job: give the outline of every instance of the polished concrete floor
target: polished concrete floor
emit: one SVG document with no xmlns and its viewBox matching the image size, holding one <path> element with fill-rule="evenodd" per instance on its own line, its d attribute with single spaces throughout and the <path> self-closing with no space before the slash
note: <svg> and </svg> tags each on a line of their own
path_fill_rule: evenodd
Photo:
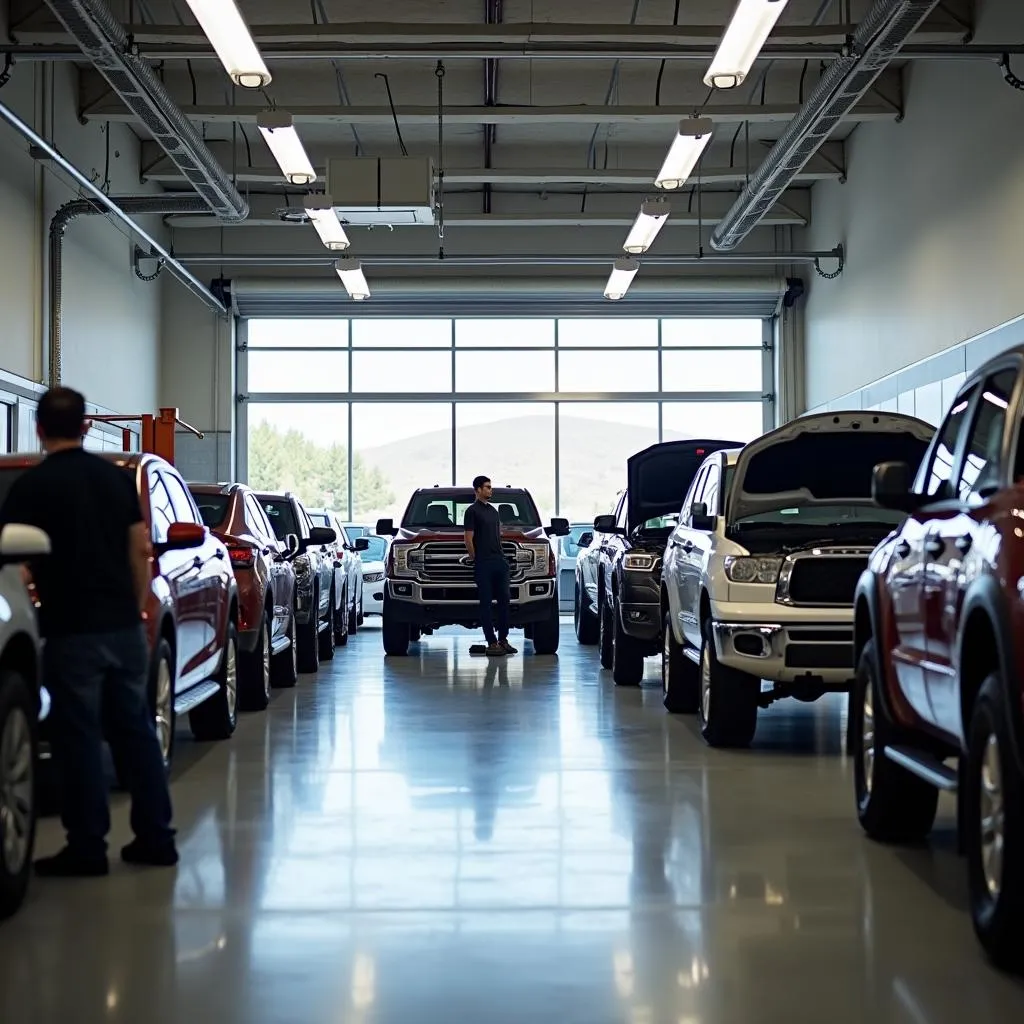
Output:
<svg viewBox="0 0 1024 1024">
<path fill-rule="evenodd" d="M 850 763 L 842 755 L 843 703 L 783 704 L 764 714 L 751 752 L 706 750 L 691 720 L 664 715 L 653 659 L 644 689 L 616 691 L 591 650 L 578 647 L 567 622 L 558 659 L 522 655 L 505 663 L 469 658 L 467 633 L 429 638 L 407 659 L 383 660 L 377 629 L 366 629 L 319 674 L 275 696 L 268 714 L 245 715 L 232 742 L 201 746 L 181 737 L 173 787 L 183 860 L 176 871 L 115 868 L 108 880 L 35 882 L 26 908 L 0 929 L 0 1020 L 5 1024 L 122 1022 L 144 1024 L 478 1024 L 839 1024 L 874 1021 L 937 1024 L 1024 1021 L 1024 986 L 989 969 L 979 954 L 965 909 L 964 863 L 954 855 L 949 806 L 930 846 L 912 851 L 879 847 L 862 838 L 851 807 Z M 60 830 L 52 819 L 40 828 L 39 852 L 59 847 Z M 127 837 L 127 809 L 118 797 L 114 844 Z"/>
</svg>

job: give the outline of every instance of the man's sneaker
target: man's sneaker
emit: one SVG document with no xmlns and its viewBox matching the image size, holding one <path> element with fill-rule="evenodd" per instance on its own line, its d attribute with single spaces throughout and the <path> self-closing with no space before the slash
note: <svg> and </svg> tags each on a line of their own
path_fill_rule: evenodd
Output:
<svg viewBox="0 0 1024 1024">
<path fill-rule="evenodd" d="M 495 642 L 487 645 L 485 650 L 485 654 L 490 657 L 502 657 L 506 656 L 508 652 L 503 644 L 499 642 Z"/>
<path fill-rule="evenodd" d="M 504 649 L 506 655 L 514 655 L 518 654 L 518 650 L 510 644 L 507 638 L 499 641 L 499 645 Z"/>
<path fill-rule="evenodd" d="M 57 855 L 36 860 L 34 864 L 35 873 L 41 877 L 57 878 L 66 877 L 101 877 L 109 874 L 109 865 L 106 855 L 84 856 L 69 847 L 64 847 Z"/>
<path fill-rule="evenodd" d="M 136 839 L 121 849 L 121 858 L 125 863 L 145 866 L 168 867 L 173 866 L 178 863 L 179 858 L 177 850 L 173 842 L 157 846 L 146 844 Z"/>
</svg>

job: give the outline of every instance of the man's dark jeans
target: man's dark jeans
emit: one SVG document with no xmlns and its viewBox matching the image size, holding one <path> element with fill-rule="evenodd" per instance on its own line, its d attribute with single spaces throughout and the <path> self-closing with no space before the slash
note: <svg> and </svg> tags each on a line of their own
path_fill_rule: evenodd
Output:
<svg viewBox="0 0 1024 1024">
<path fill-rule="evenodd" d="M 131 795 L 131 827 L 137 838 L 150 847 L 163 848 L 174 840 L 169 788 L 147 693 L 149 650 L 142 626 L 110 633 L 48 637 L 44 649 L 44 682 L 52 699 L 53 753 L 61 790 L 61 812 L 69 847 L 84 858 L 104 856 L 110 821 L 102 748 L 104 729 Z"/>
<path fill-rule="evenodd" d="M 497 603 L 497 635 L 504 640 L 507 636 L 509 629 L 509 566 L 504 556 L 498 555 L 476 560 L 474 573 L 480 602 L 480 619 L 486 641 L 490 644 L 496 643 L 494 615 L 492 600 Z"/>
</svg>

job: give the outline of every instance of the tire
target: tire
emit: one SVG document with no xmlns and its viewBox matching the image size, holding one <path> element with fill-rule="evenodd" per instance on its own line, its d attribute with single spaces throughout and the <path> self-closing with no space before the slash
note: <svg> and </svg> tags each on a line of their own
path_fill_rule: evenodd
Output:
<svg viewBox="0 0 1024 1024">
<path fill-rule="evenodd" d="M 356 604 L 353 600 L 353 604 L 350 612 L 348 612 L 347 635 L 352 637 L 358 633 L 358 628 L 362 621 L 361 609 L 357 608 Z"/>
<path fill-rule="evenodd" d="M 359 605 L 358 610 L 357 622 L 358 626 L 362 626 L 364 623 L 364 609 L 362 597 L 360 597 Z"/>
<path fill-rule="evenodd" d="M 386 655 L 399 657 L 407 655 L 410 641 L 411 629 L 407 623 L 397 622 L 389 616 L 387 604 L 385 604 L 382 617 L 382 643 Z"/>
<path fill-rule="evenodd" d="M 897 740 L 896 731 L 885 716 L 879 694 L 880 681 L 875 643 L 871 639 L 862 651 L 852 692 L 849 725 L 850 744 L 853 749 L 855 801 L 860 825 L 871 838 L 881 842 L 900 843 L 920 841 L 931 831 L 937 810 L 938 790 L 887 758 L 883 752 L 885 746 Z"/>
<path fill-rule="evenodd" d="M 589 605 L 589 601 L 580 587 L 578 579 L 575 584 L 574 605 L 574 626 L 577 639 L 581 645 L 590 646 L 597 644 L 599 637 L 599 625 L 597 619 Z"/>
<path fill-rule="evenodd" d="M 153 712 L 157 736 L 165 769 L 169 772 L 173 758 L 175 739 L 176 717 L 174 706 L 176 667 L 175 657 L 167 638 L 160 638 L 156 646 L 150 665 L 149 694 L 150 705 Z"/>
<path fill-rule="evenodd" d="M 701 689 L 699 668 L 686 656 L 681 645 L 675 640 L 671 620 L 671 612 L 667 611 L 663 622 L 662 678 L 663 700 L 664 706 L 670 713 L 683 714 L 694 714 L 699 710 Z"/>
<path fill-rule="evenodd" d="M 189 713 L 190 728 L 195 739 L 199 741 L 211 741 L 227 739 L 233 734 L 237 724 L 238 673 L 238 640 L 237 625 L 229 620 L 222 662 L 217 675 L 218 691 Z"/>
<path fill-rule="evenodd" d="M 321 662 L 333 660 L 336 647 L 334 626 L 335 594 L 332 586 L 329 598 L 328 611 L 328 618 L 324 630 L 319 627 L 325 624 L 318 622 L 318 631 L 317 639 L 319 658 Z"/>
<path fill-rule="evenodd" d="M 26 678 L 19 672 L 7 669 L 0 672 L 0 920 L 10 917 L 21 905 L 26 894 L 31 874 L 37 815 L 35 773 L 38 755 L 37 706 Z"/>
<path fill-rule="evenodd" d="M 314 587 L 312 598 L 310 620 L 305 624 L 298 624 L 297 629 L 298 648 L 297 652 L 299 673 L 313 674 L 319 669 L 319 637 L 318 633 L 319 617 L 319 591 Z"/>
<path fill-rule="evenodd" d="M 290 643 L 289 647 L 272 658 L 272 685 L 276 688 L 290 688 L 296 685 L 298 678 L 297 649 L 297 626 L 293 607 L 291 614 L 291 620 L 289 628 L 289 634 Z"/>
<path fill-rule="evenodd" d="M 346 646 L 351 632 L 352 618 L 348 611 L 348 596 L 346 591 L 341 602 L 341 608 L 334 610 L 333 627 L 336 646 Z"/>
<path fill-rule="evenodd" d="M 544 619 L 533 623 L 532 640 L 535 655 L 555 655 L 559 649 L 560 633 L 559 602 L 557 595 L 550 604 L 548 616 Z"/>
<path fill-rule="evenodd" d="M 269 618 L 264 614 L 258 643 L 254 651 L 239 655 L 239 708 L 244 711 L 264 711 L 270 702 L 272 667 L 271 642 L 272 627 Z"/>
<path fill-rule="evenodd" d="M 627 634 L 623 628 L 619 614 L 613 610 L 612 615 L 613 620 L 612 667 L 614 685 L 635 687 L 640 685 L 644 674 L 644 657 L 636 640 Z"/>
<path fill-rule="evenodd" d="M 976 935 L 992 962 L 1002 969 L 1020 972 L 1024 966 L 1024 782 L 1014 762 L 1012 739 L 1006 718 L 1002 681 L 996 673 L 986 679 L 977 698 L 969 726 L 963 800 L 971 916 Z M 985 820 L 1001 823 L 1001 838 L 997 833 L 986 836 Z"/>
<path fill-rule="evenodd" d="M 718 660 L 713 639 L 711 619 L 704 622 L 701 656 L 698 716 L 702 736 L 710 746 L 722 748 L 744 748 L 749 746 L 756 730 L 758 707 L 758 679 L 722 665 Z"/>
<path fill-rule="evenodd" d="M 599 634 L 598 639 L 599 659 L 602 668 L 611 669 L 613 662 L 613 644 L 614 640 L 612 632 L 611 612 L 605 599 L 599 598 L 598 617 Z"/>
</svg>

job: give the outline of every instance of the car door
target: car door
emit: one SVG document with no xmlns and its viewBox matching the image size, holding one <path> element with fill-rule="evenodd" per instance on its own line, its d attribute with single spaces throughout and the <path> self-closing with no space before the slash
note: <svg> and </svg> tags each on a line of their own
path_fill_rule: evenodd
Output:
<svg viewBox="0 0 1024 1024">
<path fill-rule="evenodd" d="M 318 615 L 320 620 L 325 620 L 329 619 L 328 609 L 331 598 L 331 586 L 334 569 L 333 561 L 325 547 L 320 545 L 307 547 L 310 558 L 312 571 L 319 577 L 320 595 Z M 303 536 L 307 543 L 314 525 L 304 506 L 297 502 L 298 516 L 302 522 Z"/>
<path fill-rule="evenodd" d="M 672 575 L 675 585 L 676 613 L 684 638 L 689 645 L 699 647 L 701 643 L 701 625 L 699 621 L 699 603 L 702 563 L 710 544 L 710 535 L 694 529 L 692 523 L 692 513 L 694 505 L 706 501 L 706 495 L 711 484 L 713 466 L 709 462 L 700 469 L 687 496 L 680 517 L 680 525 L 670 538 L 669 544 L 672 549 L 675 567 Z"/>
<path fill-rule="evenodd" d="M 259 542 L 261 552 L 269 563 L 271 595 L 273 606 L 272 642 L 286 634 L 289 625 L 293 586 L 292 582 L 293 572 L 284 555 L 282 542 L 277 540 L 271 525 L 258 501 L 252 493 L 246 493 L 244 501 L 244 508 L 246 523 L 250 533 Z"/>
<path fill-rule="evenodd" d="M 1019 371 L 1017 362 L 992 373 L 985 379 L 977 397 L 965 443 L 959 457 L 954 491 L 955 499 L 934 510 L 924 545 L 929 556 L 924 583 L 924 622 L 927 650 L 925 681 L 935 725 L 948 734 L 961 738 L 962 720 L 955 652 L 963 595 L 973 559 L 985 546 L 982 523 L 989 519 L 991 498 L 1007 484 L 1008 413 Z"/>
<path fill-rule="evenodd" d="M 925 667 L 928 655 L 925 625 L 925 579 L 930 555 L 926 550 L 926 541 L 934 513 L 950 500 L 953 486 L 957 454 L 962 443 L 974 390 L 973 385 L 958 397 L 940 428 L 918 476 L 915 490 L 927 496 L 927 503 L 905 520 L 895 541 L 893 557 L 886 573 L 886 586 L 891 599 L 895 637 L 890 659 L 901 689 L 912 708 L 926 721 L 933 722 L 932 710 L 927 694 Z"/>
</svg>

